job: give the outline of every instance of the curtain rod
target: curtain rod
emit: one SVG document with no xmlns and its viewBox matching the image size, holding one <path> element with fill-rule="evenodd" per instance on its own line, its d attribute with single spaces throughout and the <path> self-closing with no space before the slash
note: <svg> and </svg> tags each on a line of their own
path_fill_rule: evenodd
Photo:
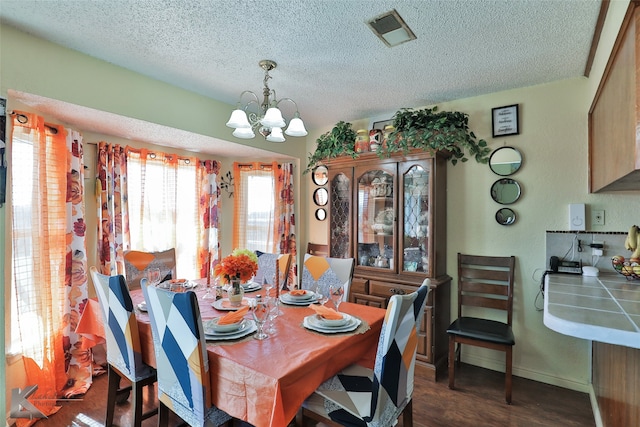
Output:
<svg viewBox="0 0 640 427">
<path fill-rule="evenodd" d="M 26 124 L 28 122 L 28 118 L 26 115 L 12 111 L 8 114 L 17 116 L 18 120 L 18 122 L 22 124 Z M 49 129 L 52 133 L 56 134 L 58 133 L 58 129 L 56 127 L 49 125 L 45 123 L 44 126 Z"/>
</svg>

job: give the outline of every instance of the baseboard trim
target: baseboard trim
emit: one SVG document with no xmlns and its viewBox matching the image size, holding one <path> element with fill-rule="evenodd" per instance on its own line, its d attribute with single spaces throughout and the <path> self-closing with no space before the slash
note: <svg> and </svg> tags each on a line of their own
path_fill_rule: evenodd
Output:
<svg viewBox="0 0 640 427">
<path fill-rule="evenodd" d="M 595 391 L 592 384 L 589 384 L 589 395 L 595 423 L 596 423 L 596 427 L 604 427 L 604 426 L 598 404 L 597 397 L 595 394 Z"/>
<path fill-rule="evenodd" d="M 565 378 L 550 375 L 514 366 L 512 375 L 564 388 L 588 394 L 591 387 L 590 383 L 582 383 Z M 464 363 L 500 372 L 504 372 L 505 366 L 504 360 L 500 360 L 488 359 L 471 355 L 464 356 L 464 351 L 462 359 Z"/>
</svg>

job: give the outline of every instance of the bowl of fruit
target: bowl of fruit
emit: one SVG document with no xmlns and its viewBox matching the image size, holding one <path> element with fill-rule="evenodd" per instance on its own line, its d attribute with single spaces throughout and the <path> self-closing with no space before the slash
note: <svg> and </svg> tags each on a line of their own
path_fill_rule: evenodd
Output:
<svg viewBox="0 0 640 427">
<path fill-rule="evenodd" d="M 640 229 L 637 225 L 632 225 L 628 233 L 624 245 L 627 250 L 633 251 L 629 259 L 625 259 L 625 257 L 621 255 L 612 256 L 612 263 L 614 270 L 625 277 L 630 280 L 640 280 Z"/>
<path fill-rule="evenodd" d="M 622 255 L 617 255 L 612 258 L 612 264 L 615 271 L 620 274 L 624 276 L 629 280 L 640 280 L 640 258 L 635 258 L 625 259 Z"/>
</svg>

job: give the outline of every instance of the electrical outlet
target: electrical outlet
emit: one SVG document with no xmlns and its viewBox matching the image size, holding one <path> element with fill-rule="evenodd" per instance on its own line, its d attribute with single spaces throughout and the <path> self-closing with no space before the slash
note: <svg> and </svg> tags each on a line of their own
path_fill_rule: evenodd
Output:
<svg viewBox="0 0 640 427">
<path fill-rule="evenodd" d="M 592 255 L 595 256 L 602 256 L 604 252 L 604 241 L 600 242 L 598 241 L 594 241 L 590 244 L 592 245 Z M 601 245 L 601 247 L 599 248 L 593 247 L 595 245 Z"/>
<path fill-rule="evenodd" d="M 592 225 L 605 225 L 605 211 L 603 210 L 596 210 L 592 211 Z"/>
</svg>

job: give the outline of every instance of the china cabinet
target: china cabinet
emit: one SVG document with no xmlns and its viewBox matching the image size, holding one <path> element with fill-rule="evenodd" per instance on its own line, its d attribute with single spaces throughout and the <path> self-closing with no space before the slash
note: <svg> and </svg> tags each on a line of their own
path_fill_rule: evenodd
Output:
<svg viewBox="0 0 640 427">
<path fill-rule="evenodd" d="M 374 153 L 362 153 L 355 161 L 352 157 L 332 159 L 327 164 L 329 170 L 328 237 L 330 256 L 340 258 L 354 257 L 356 265 L 349 298 L 351 302 L 385 308 L 391 295 L 411 293 L 427 278 L 431 278 L 431 290 L 425 309 L 425 315 L 419 332 L 418 367 L 424 369 L 426 376 L 435 380 L 437 372 L 446 370 L 447 342 L 446 329 L 450 321 L 450 278 L 446 273 L 446 157 L 439 155 L 433 156 L 421 150 L 381 159 Z"/>
</svg>

